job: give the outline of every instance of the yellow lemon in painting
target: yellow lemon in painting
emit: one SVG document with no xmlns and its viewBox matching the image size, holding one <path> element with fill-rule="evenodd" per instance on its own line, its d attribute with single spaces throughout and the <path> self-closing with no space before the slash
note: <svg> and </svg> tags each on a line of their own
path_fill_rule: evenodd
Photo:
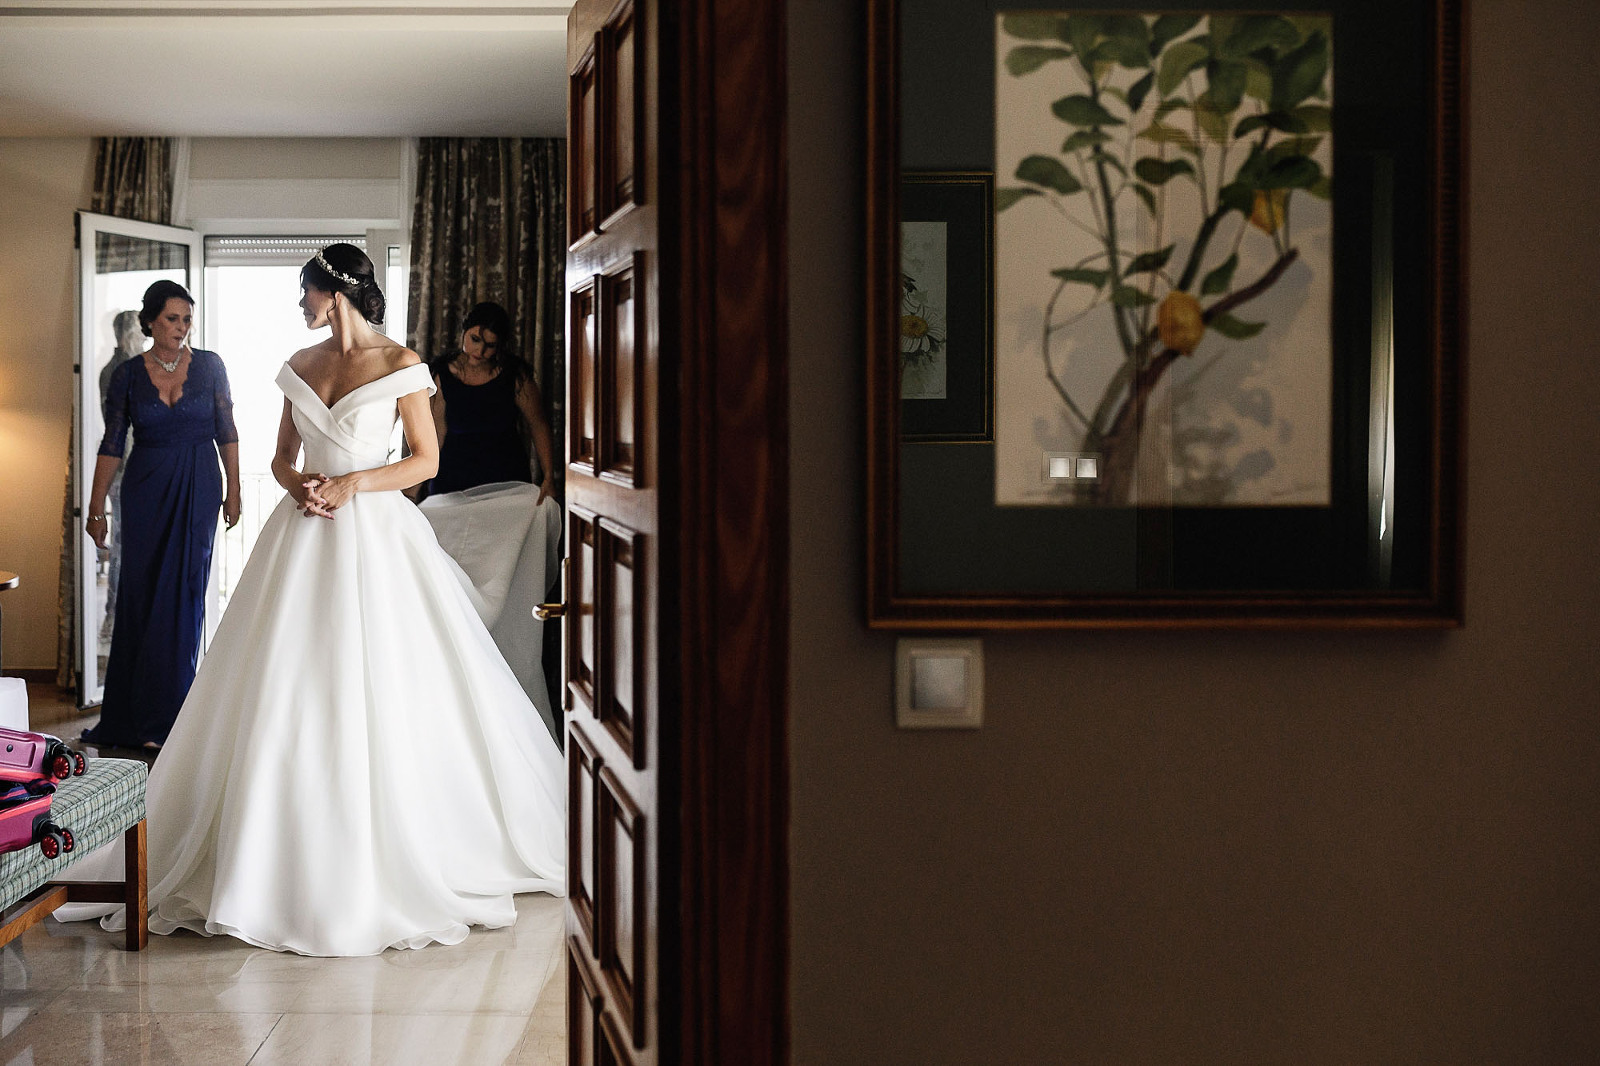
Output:
<svg viewBox="0 0 1600 1066">
<path fill-rule="evenodd" d="M 1198 301 L 1187 292 L 1173 291 L 1163 300 L 1158 309 L 1157 320 L 1158 331 L 1162 344 L 1166 347 L 1184 354 L 1190 354 L 1200 342 L 1206 329 Z"/>
<path fill-rule="evenodd" d="M 1266 191 L 1255 191 L 1253 208 L 1249 222 L 1269 235 L 1276 233 L 1285 221 L 1287 191 L 1280 189 Z"/>
<path fill-rule="evenodd" d="M 920 316 L 907 314 L 901 317 L 901 335 L 910 338 L 920 338 L 926 336 L 929 330 L 928 322 Z"/>
</svg>

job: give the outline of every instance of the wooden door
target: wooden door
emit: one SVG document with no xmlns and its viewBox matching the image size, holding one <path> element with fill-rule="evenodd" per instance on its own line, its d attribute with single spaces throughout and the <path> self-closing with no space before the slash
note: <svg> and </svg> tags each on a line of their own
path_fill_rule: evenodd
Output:
<svg viewBox="0 0 1600 1066">
<path fill-rule="evenodd" d="M 660 1062 L 660 872 L 661 867 L 660 638 L 662 551 L 660 537 L 660 320 L 656 92 L 657 0 L 578 0 L 568 19 L 569 131 L 567 300 L 568 388 L 567 612 L 564 630 L 569 787 L 568 958 L 569 1063 L 643 1066 Z"/>
<path fill-rule="evenodd" d="M 569 803 L 568 938 L 569 1062 L 576 1066 L 781 1066 L 787 1055 L 786 1018 L 787 379 L 784 1 L 761 0 L 577 0 L 568 19 L 568 568 L 565 643 Z"/>
</svg>

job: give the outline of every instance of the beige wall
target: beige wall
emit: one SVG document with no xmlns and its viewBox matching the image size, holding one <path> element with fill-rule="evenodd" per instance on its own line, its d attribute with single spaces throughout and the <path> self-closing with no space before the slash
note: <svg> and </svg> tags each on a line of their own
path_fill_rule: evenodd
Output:
<svg viewBox="0 0 1600 1066">
<path fill-rule="evenodd" d="M 395 178 L 401 175 L 401 141 L 394 138 L 213 138 L 192 138 L 189 174 L 192 179 L 273 179 L 292 178 L 373 179 Z"/>
<path fill-rule="evenodd" d="M 1468 624 L 1453 633 L 1090 633 L 987 636 L 988 721 L 980 733 L 897 733 L 890 714 L 893 637 L 862 628 L 860 8 L 849 0 L 797 0 L 791 5 L 792 322 L 792 1042 L 796 1066 L 1209 1062 L 1600 1062 L 1600 716 L 1595 647 L 1600 616 L 1600 360 L 1594 332 L 1600 225 L 1592 166 L 1600 145 L 1593 94 L 1571 81 L 1600 49 L 1600 24 L 1587 0 L 1473 3 Z"/>
<path fill-rule="evenodd" d="M 0 138 L 0 568 L 21 574 L 20 587 L 0 594 L 4 623 L 3 661 L 6 669 L 55 669 L 60 525 L 72 409 L 76 276 L 74 249 L 74 210 L 88 207 L 92 182 L 93 142 L 85 138 L 37 139 Z"/>
</svg>

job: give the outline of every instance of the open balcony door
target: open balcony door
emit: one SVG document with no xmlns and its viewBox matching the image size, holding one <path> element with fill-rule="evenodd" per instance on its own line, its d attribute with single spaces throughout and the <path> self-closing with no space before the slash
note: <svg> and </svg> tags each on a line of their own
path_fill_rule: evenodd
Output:
<svg viewBox="0 0 1600 1066">
<path fill-rule="evenodd" d="M 196 298 L 194 336 L 201 336 L 202 243 L 199 235 L 188 229 L 79 211 L 77 218 L 79 328 L 76 347 L 76 436 L 72 446 L 75 477 L 74 514 L 77 642 L 75 656 L 79 707 L 97 705 L 102 698 L 104 669 L 110 646 L 119 563 L 120 516 L 116 514 L 120 486 L 115 484 L 107 504 L 110 548 L 100 550 L 84 532 L 99 445 L 103 432 L 103 392 L 114 363 L 139 353 L 120 351 L 112 326 L 119 312 L 140 310 L 144 289 L 162 278 L 183 284 Z"/>
</svg>

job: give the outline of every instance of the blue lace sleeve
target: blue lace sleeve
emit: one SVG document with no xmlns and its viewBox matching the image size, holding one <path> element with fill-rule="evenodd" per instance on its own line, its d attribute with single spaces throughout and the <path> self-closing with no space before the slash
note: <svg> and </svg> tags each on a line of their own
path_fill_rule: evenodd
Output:
<svg viewBox="0 0 1600 1066">
<path fill-rule="evenodd" d="M 227 374 L 221 357 L 211 353 L 214 362 L 213 375 L 213 389 L 215 418 L 214 439 L 217 444 L 221 445 L 238 442 L 238 434 L 233 415 L 233 403 Z"/>
<path fill-rule="evenodd" d="M 130 359 L 121 363 L 113 370 L 103 403 L 105 429 L 98 451 L 99 455 L 122 458 L 125 451 L 130 418 L 132 377 L 131 368 L 134 360 Z"/>
</svg>

